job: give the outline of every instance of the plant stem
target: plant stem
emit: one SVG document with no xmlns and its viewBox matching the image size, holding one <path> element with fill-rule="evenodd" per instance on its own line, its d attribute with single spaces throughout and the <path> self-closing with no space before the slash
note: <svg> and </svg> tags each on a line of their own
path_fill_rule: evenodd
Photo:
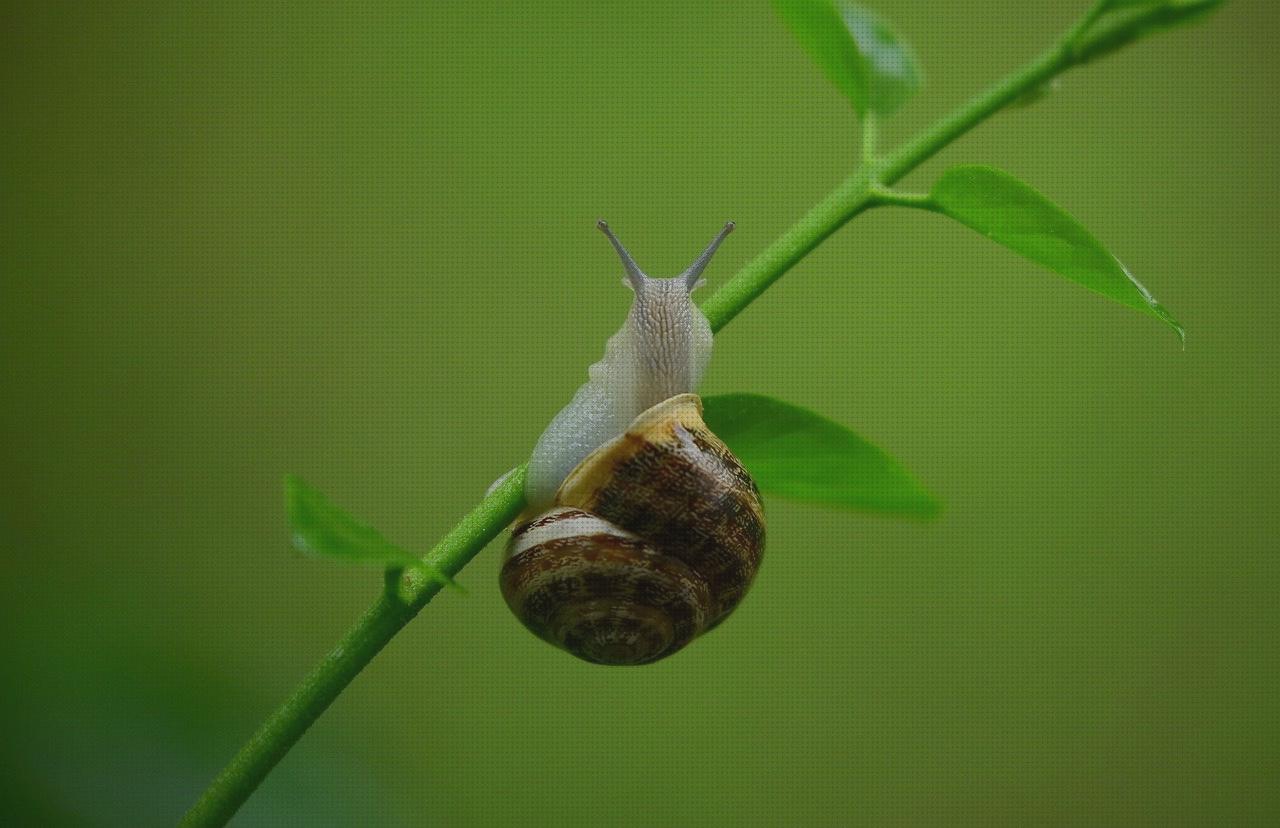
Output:
<svg viewBox="0 0 1280 828">
<path fill-rule="evenodd" d="M 700 306 L 714 333 L 718 332 L 788 270 L 853 217 L 871 205 L 869 194 L 872 177 L 870 168 L 862 167 L 831 192 L 720 288 Z"/>
<path fill-rule="evenodd" d="M 877 203 L 876 191 L 895 182 L 972 128 L 1020 96 L 1046 82 L 1071 65 L 1070 53 L 1059 46 L 1047 52 L 941 119 L 887 158 L 875 165 L 862 165 L 797 222 L 704 302 L 701 307 L 715 332 L 721 329 L 791 267 L 857 214 Z"/>
<path fill-rule="evenodd" d="M 1100 4 L 1055 47 L 947 115 L 882 161 L 871 160 L 871 151 L 856 170 L 701 305 L 713 331 L 719 331 L 788 270 L 853 217 L 872 206 L 889 203 L 928 208 L 928 198 L 887 190 L 892 184 L 995 112 L 1074 65 L 1104 35 L 1111 42 L 1122 41 L 1124 32 L 1090 36 L 1089 30 Z M 383 593 L 281 707 L 271 715 L 214 780 L 180 823 L 185 826 L 224 825 L 309 727 L 386 644 L 440 591 L 442 585 L 414 570 L 392 570 Z M 453 577 L 512 521 L 524 506 L 524 465 L 505 478 L 426 555 L 424 560 Z M 1135 18 L 1130 25 L 1136 34 L 1149 20 L 1158 20 L 1159 6 Z M 874 137 L 874 123 L 868 122 L 864 141 Z"/>
<path fill-rule="evenodd" d="M 870 190 L 871 202 L 876 206 L 898 206 L 938 212 L 939 208 L 930 194 L 897 191 L 881 185 L 874 185 Z"/>
<path fill-rule="evenodd" d="M 1073 50 L 1075 46 L 1088 31 L 1091 26 L 1112 6 L 1111 0 L 1095 0 L 1093 5 L 1078 21 L 1064 37 L 1062 41 L 1063 48 L 1067 50 Z"/>
<path fill-rule="evenodd" d="M 224 825 L 292 746 L 355 677 L 410 620 L 441 590 L 442 584 L 416 570 L 390 570 L 385 590 L 333 649 L 302 682 L 292 695 L 268 718 L 215 779 L 181 821 L 182 826 Z M 524 503 L 523 490 L 526 468 L 522 465 L 509 475 L 469 513 L 424 557 L 427 562 L 453 577 L 517 516 Z"/>
<path fill-rule="evenodd" d="M 1046 83 L 1071 65 L 1070 54 L 1057 47 L 1046 52 L 1019 70 L 1008 76 L 934 124 L 895 152 L 885 161 L 880 170 L 879 183 L 886 185 L 893 184 L 940 150 L 1013 101 Z"/>
</svg>

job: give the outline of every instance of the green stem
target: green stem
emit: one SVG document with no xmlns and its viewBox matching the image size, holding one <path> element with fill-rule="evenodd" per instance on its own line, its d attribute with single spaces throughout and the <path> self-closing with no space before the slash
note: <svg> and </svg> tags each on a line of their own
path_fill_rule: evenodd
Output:
<svg viewBox="0 0 1280 828">
<path fill-rule="evenodd" d="M 1074 27 L 1063 38 L 1062 42 L 1064 50 L 1074 50 L 1075 47 L 1088 31 L 1111 6 L 1111 0 L 1095 0 L 1093 6 L 1082 16 Z"/>
<path fill-rule="evenodd" d="M 930 194 L 901 192 L 879 185 L 874 185 L 869 192 L 874 206 L 896 206 L 907 207 L 932 211 L 938 211 L 939 207 Z"/>
<path fill-rule="evenodd" d="M 872 179 L 870 171 L 863 166 L 811 209 L 702 304 L 701 309 L 714 332 L 718 332 L 788 270 L 855 215 L 872 205 L 869 196 Z"/>
<path fill-rule="evenodd" d="M 1092 43 L 1105 35 L 1110 44 L 1122 40 L 1114 31 L 1092 36 L 1086 24 L 1078 24 L 1061 43 L 949 114 L 882 161 L 863 164 L 701 305 L 714 331 L 719 331 L 787 271 L 854 216 L 876 204 L 891 203 L 927 208 L 927 197 L 896 193 L 886 188 L 1004 106 L 1045 83 L 1103 45 Z M 442 588 L 416 570 L 395 571 L 389 576 L 386 590 L 285 702 L 266 721 L 219 774 L 181 821 L 184 826 L 224 825 L 303 734 L 370 661 Z M 513 521 L 524 506 L 524 465 L 505 478 L 424 557 L 426 561 L 452 577 Z M 1146 21 L 1145 15 L 1132 21 L 1135 33 Z M 875 124 L 866 124 L 873 136 Z"/>
<path fill-rule="evenodd" d="M 1046 82 L 1072 64 L 1069 51 L 1057 46 L 941 119 L 876 166 L 862 165 L 797 222 L 704 302 L 701 308 L 715 332 L 721 329 L 791 267 L 854 216 L 876 203 L 876 193 L 885 185 L 892 184 L 982 121 L 1022 95 Z"/>
<path fill-rule="evenodd" d="M 893 184 L 940 150 L 1013 101 L 1046 83 L 1071 65 L 1070 54 L 1060 47 L 1055 47 L 1005 78 L 938 121 L 892 154 L 880 168 L 878 182 L 887 185 Z"/>
<path fill-rule="evenodd" d="M 204 826 L 225 824 L 302 735 L 373 658 L 442 589 L 442 584 L 416 570 L 391 570 L 384 592 L 279 708 L 260 726 L 182 819 L 182 826 Z M 453 577 L 516 517 L 523 505 L 524 465 L 509 475 L 470 512 L 424 557 L 427 562 Z"/>
</svg>

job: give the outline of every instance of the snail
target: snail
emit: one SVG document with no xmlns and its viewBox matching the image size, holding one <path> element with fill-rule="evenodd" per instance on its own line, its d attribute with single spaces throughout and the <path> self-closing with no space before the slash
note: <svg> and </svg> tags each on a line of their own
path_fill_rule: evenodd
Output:
<svg viewBox="0 0 1280 828">
<path fill-rule="evenodd" d="M 588 369 L 590 378 L 541 435 L 530 461 L 524 489 L 528 506 L 516 521 L 500 573 L 501 592 L 515 615 L 536 635 L 586 661 L 617 665 L 649 663 L 670 655 L 724 620 L 745 594 L 760 564 L 765 532 L 759 490 L 739 461 L 703 422 L 701 401 L 694 391 L 710 359 L 712 335 L 708 321 L 689 297 L 718 246 L 734 226 L 730 221 L 685 272 L 672 280 L 646 277 L 604 221 L 597 224 L 616 250 L 635 298 L 625 323 L 607 342 L 604 357 Z"/>
</svg>

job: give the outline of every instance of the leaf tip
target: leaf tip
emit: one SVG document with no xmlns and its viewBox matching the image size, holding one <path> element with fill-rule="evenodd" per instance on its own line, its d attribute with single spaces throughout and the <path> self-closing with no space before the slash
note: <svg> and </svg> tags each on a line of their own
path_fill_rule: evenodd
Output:
<svg viewBox="0 0 1280 828">
<path fill-rule="evenodd" d="M 917 509 L 917 515 L 920 519 L 931 521 L 940 517 L 944 510 L 944 503 L 930 494 L 922 491 L 920 494 L 920 500 Z"/>
<path fill-rule="evenodd" d="M 318 550 L 311 546 L 302 532 L 295 531 L 290 538 L 291 545 L 300 553 L 312 555 L 319 554 Z"/>
<path fill-rule="evenodd" d="M 939 517 L 944 510 L 944 503 L 925 489 L 906 470 L 900 470 L 907 483 L 913 490 L 887 504 L 885 511 L 895 512 L 904 518 L 931 521 Z"/>
<path fill-rule="evenodd" d="M 285 502 L 286 519 L 289 525 L 294 531 L 294 546 L 300 548 L 297 539 L 303 537 L 302 533 L 305 510 L 304 502 L 306 486 L 296 475 L 286 474 L 283 483 L 283 491 Z"/>
<path fill-rule="evenodd" d="M 1152 307 L 1155 315 L 1168 325 L 1175 333 L 1178 338 L 1181 350 L 1185 351 L 1187 346 L 1187 335 L 1186 330 L 1183 325 L 1179 322 L 1162 306 L 1157 303 L 1153 303 Z"/>
<path fill-rule="evenodd" d="M 291 523 L 295 520 L 308 487 L 298 476 L 292 473 L 286 473 L 283 479 L 283 490 L 287 512 Z"/>
</svg>

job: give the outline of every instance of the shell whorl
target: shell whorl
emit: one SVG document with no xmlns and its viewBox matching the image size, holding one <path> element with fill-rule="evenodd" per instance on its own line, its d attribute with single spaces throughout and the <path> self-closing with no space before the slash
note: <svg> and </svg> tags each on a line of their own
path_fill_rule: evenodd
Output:
<svg viewBox="0 0 1280 828">
<path fill-rule="evenodd" d="M 502 594 L 515 614 L 540 637 L 588 661 L 609 664 L 641 664 L 664 658 L 723 620 L 745 594 L 758 567 L 764 543 L 763 511 L 755 484 L 730 451 L 702 422 L 700 399 L 694 394 L 679 394 L 642 413 L 623 434 L 592 452 L 563 480 L 551 509 L 519 524 L 513 533 L 501 575 Z"/>
</svg>

